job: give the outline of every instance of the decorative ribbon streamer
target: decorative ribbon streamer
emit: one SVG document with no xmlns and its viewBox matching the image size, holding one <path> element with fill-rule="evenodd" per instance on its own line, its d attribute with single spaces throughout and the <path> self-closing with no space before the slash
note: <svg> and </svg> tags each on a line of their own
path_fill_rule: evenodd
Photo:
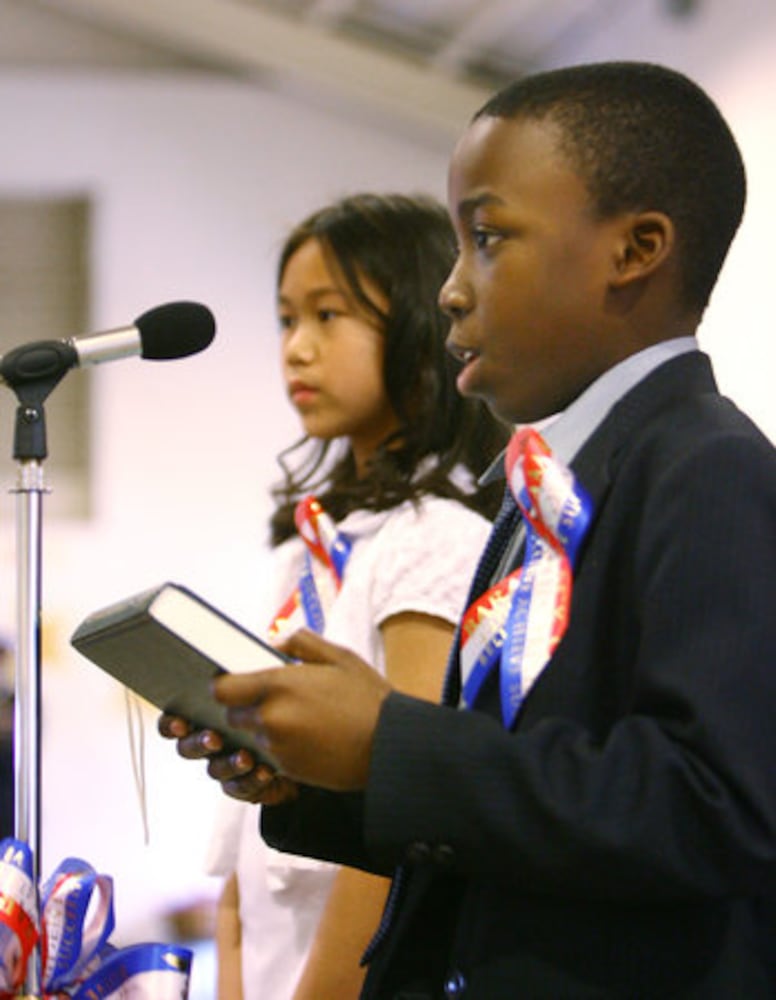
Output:
<svg viewBox="0 0 776 1000">
<path fill-rule="evenodd" d="M 130 997 L 134 1000 L 187 1000 L 192 954 L 190 950 L 179 946 L 154 943 L 144 943 L 117 950 L 107 956 L 99 967 L 72 995 L 72 1000 L 120 1000 Z"/>
<path fill-rule="evenodd" d="M 31 952 L 38 940 L 36 888 L 32 879 L 33 869 L 32 852 L 26 844 L 6 837 L 0 844 L 0 996 L 14 996 L 24 982 L 28 960 Z"/>
<path fill-rule="evenodd" d="M 110 876 L 100 875 L 88 864 L 76 858 L 68 858 L 63 861 L 41 888 L 42 928 L 42 976 L 46 989 L 51 993 L 57 993 L 69 985 L 80 980 L 84 971 L 96 957 L 101 954 L 115 925 L 113 902 L 113 884 Z"/>
<path fill-rule="evenodd" d="M 499 688 L 503 725 L 511 729 L 524 698 L 554 652 L 568 624 L 574 567 L 581 544 L 592 522 L 592 502 L 571 471 L 555 459 L 545 441 L 531 428 L 522 428 L 511 438 L 506 456 L 507 481 L 526 522 L 526 550 L 523 566 L 492 587 L 465 612 L 461 636 L 462 702 L 471 708 L 491 671 L 499 668 Z"/>
<path fill-rule="evenodd" d="M 499 662 L 506 637 L 506 623 L 513 594 L 521 573 L 519 569 L 498 582 L 476 600 L 466 611 L 462 620 L 461 637 L 462 701 L 470 709 L 476 700 L 487 678 Z"/>
<path fill-rule="evenodd" d="M 301 627 L 305 626 L 320 634 L 324 631 L 326 612 L 341 586 L 353 543 L 344 534 L 338 531 L 334 522 L 315 497 L 309 496 L 299 501 L 295 513 L 295 521 L 299 534 L 306 546 L 303 569 L 298 585 L 277 613 L 268 630 L 269 640 L 275 640 Z"/>
<path fill-rule="evenodd" d="M 32 855 L 27 845 L 11 838 L 0 841 L 0 999 L 9 1000 L 17 996 L 26 976 L 27 964 L 34 945 L 41 940 L 41 961 L 44 998 L 69 997 L 75 1000 L 117 1000 L 131 995 L 134 1000 L 183 1000 L 187 997 L 192 954 L 187 948 L 156 943 L 142 944 L 116 950 L 107 941 L 114 928 L 113 883 L 110 877 L 98 874 L 89 864 L 77 858 L 69 858 L 62 862 L 41 888 L 42 929 L 38 927 L 36 895 L 32 880 Z"/>
</svg>

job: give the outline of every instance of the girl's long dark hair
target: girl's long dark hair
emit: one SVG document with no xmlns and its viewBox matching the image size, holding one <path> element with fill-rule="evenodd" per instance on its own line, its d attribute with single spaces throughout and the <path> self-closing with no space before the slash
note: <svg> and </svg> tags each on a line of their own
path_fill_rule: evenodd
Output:
<svg viewBox="0 0 776 1000">
<path fill-rule="evenodd" d="M 351 450 L 338 450 L 336 444 L 304 437 L 279 456 L 284 479 L 271 490 L 277 507 L 270 521 L 272 544 L 278 544 L 295 533 L 293 512 L 300 497 L 313 491 L 336 522 L 355 509 L 383 510 L 427 494 L 453 498 L 487 516 L 495 515 L 503 490 L 503 484 L 478 489 L 473 483 L 508 440 L 509 428 L 494 417 L 481 402 L 462 398 L 455 388 L 456 364 L 444 349 L 448 323 L 437 304 L 438 293 L 454 262 L 454 235 L 445 209 L 432 198 L 421 196 L 359 194 L 342 199 L 306 218 L 287 238 L 279 258 L 277 277 L 278 288 L 290 258 L 309 238 L 318 240 L 333 270 L 342 277 L 354 298 L 377 322 L 385 337 L 384 378 L 387 394 L 399 421 L 399 430 L 380 446 L 371 460 L 368 476 L 358 477 Z M 385 313 L 363 291 L 364 278 L 380 290 L 388 302 Z M 473 482 L 466 484 L 451 476 L 455 468 L 467 469 Z M 292 466 L 288 458 L 299 450 L 301 455 Z"/>
</svg>

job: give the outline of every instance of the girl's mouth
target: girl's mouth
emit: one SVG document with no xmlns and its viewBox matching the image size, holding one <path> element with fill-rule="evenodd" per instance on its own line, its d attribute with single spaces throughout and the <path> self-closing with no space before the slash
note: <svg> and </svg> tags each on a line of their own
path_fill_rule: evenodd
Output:
<svg viewBox="0 0 776 1000">
<path fill-rule="evenodd" d="M 298 380 L 293 380 L 288 387 L 288 393 L 291 401 L 297 405 L 307 403 L 314 399 L 317 393 L 316 388 Z"/>
</svg>

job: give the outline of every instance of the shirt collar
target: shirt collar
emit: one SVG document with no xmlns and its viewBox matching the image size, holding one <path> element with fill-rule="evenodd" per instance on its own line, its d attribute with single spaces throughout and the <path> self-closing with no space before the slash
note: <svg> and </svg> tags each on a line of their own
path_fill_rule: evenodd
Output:
<svg viewBox="0 0 776 1000">
<path fill-rule="evenodd" d="M 699 345 L 696 336 L 686 336 L 660 342 L 630 356 L 601 375 L 562 412 L 534 425 L 541 433 L 557 458 L 566 464 L 571 462 L 583 445 L 603 421 L 614 405 L 631 389 L 662 364 L 687 352 L 698 350 Z M 491 464 L 479 479 L 480 485 L 487 485 L 504 476 L 504 451 Z"/>
</svg>

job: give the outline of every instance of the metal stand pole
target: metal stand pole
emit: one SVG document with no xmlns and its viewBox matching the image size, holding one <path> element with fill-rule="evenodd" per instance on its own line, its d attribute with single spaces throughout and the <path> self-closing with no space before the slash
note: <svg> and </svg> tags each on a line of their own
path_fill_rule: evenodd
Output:
<svg viewBox="0 0 776 1000">
<path fill-rule="evenodd" d="M 42 495 L 45 491 L 42 462 L 47 455 L 44 401 L 74 363 L 74 349 L 59 342 L 47 342 L 14 349 L 0 361 L 0 379 L 16 393 L 19 403 L 16 412 L 13 456 L 19 463 L 17 487 L 17 620 L 14 717 L 15 837 L 29 846 L 32 854 L 33 884 L 37 895 L 41 865 L 41 583 Z M 40 949 L 38 944 L 31 950 L 22 995 L 29 1000 L 41 1000 L 43 987 Z"/>
<path fill-rule="evenodd" d="M 17 546 L 17 640 L 15 682 L 14 755 L 15 793 L 15 838 L 28 844 L 32 852 L 32 878 L 36 891 L 39 884 L 41 849 L 41 531 L 42 494 L 44 489 L 42 464 L 36 460 L 20 462 L 16 492 Z M 32 998 L 42 996 L 40 950 L 36 945 L 30 954 L 25 983 L 25 995 Z"/>
</svg>

